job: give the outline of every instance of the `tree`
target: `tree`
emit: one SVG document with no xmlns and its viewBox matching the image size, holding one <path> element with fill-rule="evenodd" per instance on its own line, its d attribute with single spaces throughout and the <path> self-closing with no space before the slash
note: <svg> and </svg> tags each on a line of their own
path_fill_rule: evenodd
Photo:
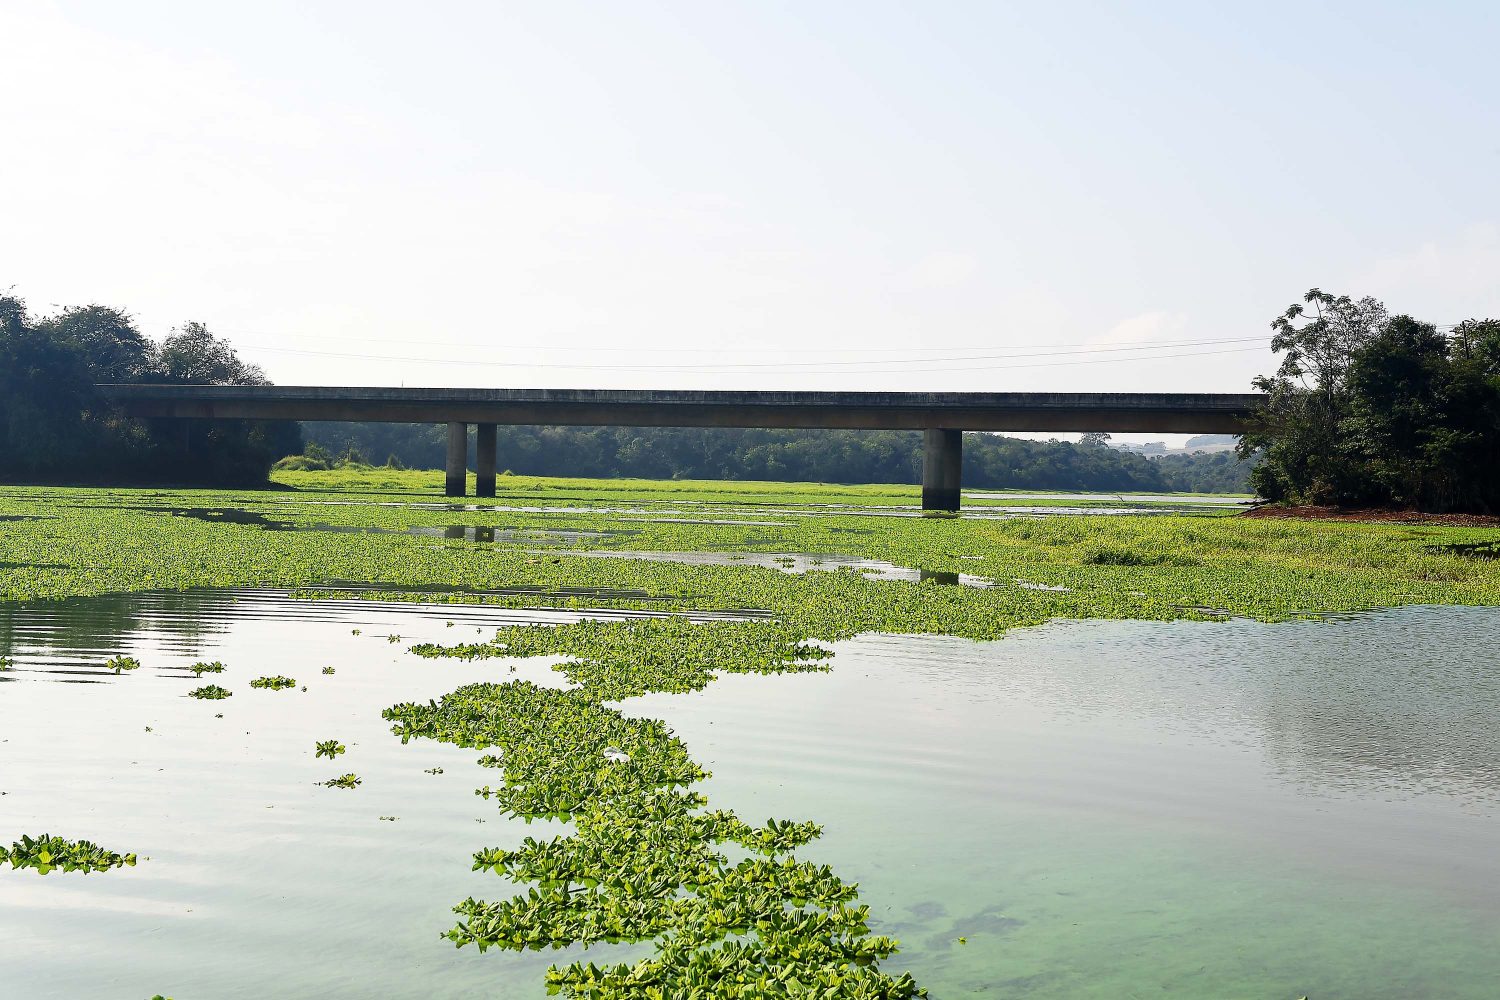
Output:
<svg viewBox="0 0 1500 1000">
<path fill-rule="evenodd" d="M 126 311 L 98 305 L 66 309 L 52 317 L 33 319 L 21 298 L 0 295 L 0 475 L 9 478 L 156 480 L 246 484 L 263 482 L 274 456 L 301 449 L 300 426 L 294 422 L 133 420 L 120 415 L 96 389 L 100 383 L 165 381 L 195 384 L 268 384 L 261 370 L 240 360 L 228 343 L 212 336 L 201 323 L 188 323 L 157 346 L 141 334 Z"/>
<path fill-rule="evenodd" d="M 1254 380 L 1266 398 L 1239 445 L 1241 458 L 1260 452 L 1263 460 L 1251 473 L 1251 484 L 1265 500 L 1342 505 L 1408 505 L 1434 510 L 1488 510 L 1500 508 L 1500 322 L 1469 319 L 1446 337 L 1436 327 L 1405 315 L 1391 316 L 1376 300 L 1329 296 L 1314 288 L 1307 296 L 1316 316 L 1300 323 L 1307 313 L 1296 304 L 1274 321 L 1273 349 L 1284 355 L 1277 374 Z"/>
<path fill-rule="evenodd" d="M 229 342 L 213 336 L 203 323 L 189 322 L 166 337 L 156 351 L 155 372 L 166 382 L 192 384 L 265 385 L 271 384 L 258 366 L 241 361 Z"/>
<path fill-rule="evenodd" d="M 1349 372 L 1356 350 L 1371 341 L 1388 317 L 1384 305 L 1370 297 L 1356 301 L 1347 296 L 1333 296 L 1314 288 L 1305 295 L 1304 302 L 1312 308 L 1311 317 L 1302 304 L 1293 304 L 1270 324 L 1274 332 L 1272 350 L 1284 355 L 1276 375 L 1254 379 L 1254 387 L 1265 394 L 1265 402 L 1236 448 L 1242 460 L 1264 449 L 1267 456 L 1252 473 L 1251 484 L 1265 500 L 1332 504 L 1358 502 L 1363 480 L 1338 426 L 1349 414 Z"/>
<path fill-rule="evenodd" d="M 1107 447 L 1108 443 L 1111 439 L 1111 435 L 1106 432 L 1092 431 L 1083 433 L 1080 438 L 1080 445 L 1087 447 Z"/>
<path fill-rule="evenodd" d="M 141 381 L 155 369 L 154 351 L 151 343 L 135 326 L 130 316 L 121 309 L 97 305 L 68 308 L 56 316 L 37 321 L 36 328 L 56 343 L 74 349 L 91 374 L 93 383 L 115 383 Z"/>
</svg>

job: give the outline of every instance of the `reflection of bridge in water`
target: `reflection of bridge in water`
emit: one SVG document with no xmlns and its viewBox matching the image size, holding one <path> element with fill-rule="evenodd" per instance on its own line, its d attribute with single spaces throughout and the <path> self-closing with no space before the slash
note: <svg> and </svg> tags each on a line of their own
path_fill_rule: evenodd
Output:
<svg viewBox="0 0 1500 1000">
<path fill-rule="evenodd" d="M 468 424 L 477 425 L 477 496 L 494 496 L 497 425 L 808 428 L 924 430 L 923 508 L 957 511 L 960 497 L 963 431 L 1238 433 L 1260 398 L 1253 394 L 1159 393 L 988 393 L 402 388 L 245 386 L 110 385 L 99 388 L 130 417 L 163 418 L 362 421 L 448 424 L 447 494 L 458 497 L 465 494 Z"/>
</svg>

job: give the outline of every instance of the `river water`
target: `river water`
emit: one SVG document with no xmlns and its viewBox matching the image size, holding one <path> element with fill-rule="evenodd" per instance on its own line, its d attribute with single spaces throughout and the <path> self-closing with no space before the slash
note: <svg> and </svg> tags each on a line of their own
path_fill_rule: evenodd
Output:
<svg viewBox="0 0 1500 1000">
<path fill-rule="evenodd" d="M 668 720 L 714 777 L 700 786 L 714 804 L 745 816 L 818 820 L 826 834 L 798 853 L 859 882 L 876 930 L 904 941 L 887 970 L 910 969 L 935 997 L 1491 998 L 1500 995 L 1500 719 L 1499 609 L 1408 608 L 1316 622 L 1068 622 L 1015 632 L 998 642 L 872 635 L 838 644 L 831 673 L 724 677 L 699 694 L 634 698 L 625 710 Z M 504 881 L 469 869 L 471 852 L 552 831 L 503 818 L 472 790 L 495 779 L 471 751 L 426 742 L 402 746 L 378 715 L 389 704 L 437 697 L 471 680 L 517 677 L 562 684 L 544 660 L 426 661 L 404 652 L 413 641 L 471 641 L 505 620 L 568 620 L 579 612 L 288 600 L 278 593 L 199 593 L 98 598 L 0 609 L 0 653 L 16 661 L 0 678 L 0 825 L 7 835 L 50 832 L 141 854 L 136 868 L 83 876 L 0 870 L 0 995 L 30 998 L 434 997 L 542 997 L 542 969 L 574 952 L 480 954 L 438 940 L 459 900 L 508 896 Z M 281 693 L 246 688 L 259 674 L 291 675 L 299 685 Z M 193 701 L 185 692 L 210 681 L 235 690 L 226 701 Z M 100 666 L 117 652 L 137 656 L 144 667 L 117 677 Z M 184 668 L 196 660 L 223 660 L 228 672 L 198 681 Z M 313 758 L 313 742 L 335 738 L 350 750 L 333 762 Z M 599 963 L 644 953 L 635 946 L 586 952 Z M 348 770 L 363 780 L 351 791 L 316 784 Z"/>
</svg>

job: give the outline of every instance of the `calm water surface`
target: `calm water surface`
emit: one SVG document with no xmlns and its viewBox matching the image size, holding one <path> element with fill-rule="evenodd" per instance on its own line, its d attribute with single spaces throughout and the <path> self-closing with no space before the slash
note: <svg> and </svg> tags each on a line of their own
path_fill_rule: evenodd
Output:
<svg viewBox="0 0 1500 1000">
<path fill-rule="evenodd" d="M 876 930 L 903 939 L 890 971 L 910 968 L 936 997 L 1497 997 L 1500 982 L 1500 609 L 1397 610 L 1296 624 L 1065 622 L 983 644 L 948 638 L 868 636 L 839 645 L 831 674 L 725 677 L 700 694 L 633 699 L 626 710 L 668 720 L 715 776 L 702 786 L 716 807 L 824 823 L 825 837 L 799 852 L 860 882 Z M 521 677 L 561 684 L 544 661 L 425 661 L 403 652 L 412 641 L 470 641 L 506 620 L 568 620 L 579 613 L 347 602 L 291 602 L 273 593 L 119 596 L 0 610 L 0 652 L 17 660 L 0 684 L 0 834 L 54 832 L 142 855 L 137 868 L 89 876 L 0 871 L 0 996 L 38 998 L 488 997 L 542 997 L 541 970 L 573 953 L 481 954 L 439 941 L 458 900 L 509 894 L 500 878 L 469 871 L 471 852 L 563 828 L 505 820 L 472 790 L 494 779 L 472 752 L 434 743 L 399 744 L 378 713 L 395 702 L 432 698 L 477 679 Z M 226 702 L 195 702 L 185 691 L 211 680 L 236 691 Z M 300 687 L 280 693 L 247 689 L 252 676 L 292 675 Z M 142 670 L 116 677 L 99 664 L 120 651 L 142 659 Z M 197 659 L 222 659 L 230 672 L 198 681 L 184 668 Z M 350 749 L 334 762 L 312 758 L 313 742 L 335 737 Z M 348 770 L 364 780 L 349 792 L 314 784 Z M 593 961 L 630 959 L 639 947 L 588 951 Z"/>
</svg>

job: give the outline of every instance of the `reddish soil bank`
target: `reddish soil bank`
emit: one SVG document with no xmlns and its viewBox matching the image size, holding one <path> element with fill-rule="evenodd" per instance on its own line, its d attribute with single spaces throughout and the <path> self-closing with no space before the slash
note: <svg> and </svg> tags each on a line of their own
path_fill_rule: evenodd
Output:
<svg viewBox="0 0 1500 1000">
<path fill-rule="evenodd" d="M 1500 527 L 1500 516 L 1458 513 L 1429 513 L 1413 510 L 1371 509 L 1352 509 L 1323 506 L 1281 506 L 1268 505 L 1244 511 L 1240 516 L 1254 518 L 1281 518 L 1438 525 L 1464 527 Z"/>
</svg>

